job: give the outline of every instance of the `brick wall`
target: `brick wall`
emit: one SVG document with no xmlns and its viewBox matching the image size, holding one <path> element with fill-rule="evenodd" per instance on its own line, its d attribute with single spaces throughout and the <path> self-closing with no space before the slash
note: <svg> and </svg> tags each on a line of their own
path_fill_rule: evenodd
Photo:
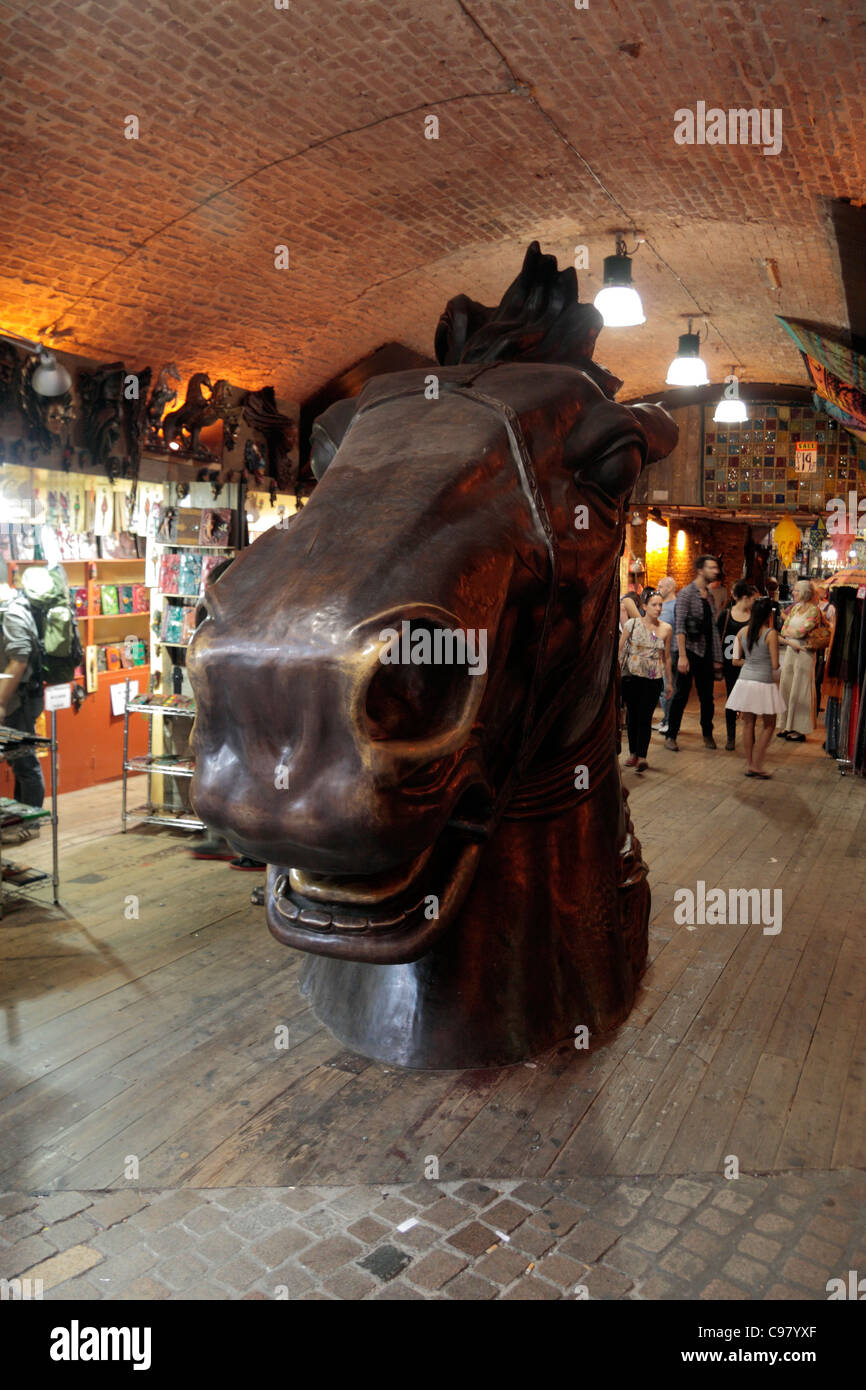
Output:
<svg viewBox="0 0 866 1390">
<path fill-rule="evenodd" d="M 666 573 L 675 578 L 678 589 L 691 581 L 694 575 L 694 560 L 701 553 L 718 555 L 724 570 L 728 587 L 742 574 L 744 556 L 743 549 L 748 529 L 744 523 L 719 522 L 711 519 L 679 518 L 672 516 L 669 520 L 669 544 L 666 561 L 662 563 L 657 556 L 650 556 L 647 572 L 647 583 L 655 586 Z M 641 548 L 635 549 L 633 553 L 646 554 L 644 528 L 627 526 L 628 545 Z M 681 533 L 683 538 L 681 548 L 677 541 Z"/>
<path fill-rule="evenodd" d="M 568 266 L 578 243 L 589 246 L 589 268 L 579 272 L 581 298 L 591 300 L 601 285 L 602 259 L 614 251 L 611 226 L 641 226 L 652 241 L 634 257 L 633 274 L 648 313 L 640 332 L 603 330 L 597 356 L 626 381 L 625 397 L 660 388 L 689 304 L 708 305 L 754 380 L 803 382 L 800 354 L 771 317 L 780 309 L 839 324 L 847 321 L 834 237 L 823 198 L 863 196 L 863 39 L 855 8 L 830 0 L 818 12 L 761 0 L 747 6 L 692 0 L 688 7 L 635 0 L 577 10 L 571 2 L 506 4 L 498 0 L 387 5 L 380 0 L 331 0 L 282 8 L 246 0 L 50 4 L 4 6 L 0 27 L 5 66 L 2 96 L 9 132 L 0 205 L 5 244 L 0 276 L 4 326 L 32 335 L 60 318 L 57 345 L 137 367 L 175 359 L 184 375 L 200 369 L 252 388 L 271 380 L 282 398 L 303 399 L 338 371 L 392 338 L 428 354 L 445 299 L 461 292 L 492 305 L 519 270 L 525 245 L 535 235 Z M 677 145 L 673 111 L 699 99 L 713 106 L 784 108 L 784 149 L 771 159 L 752 146 Z M 729 370 L 732 348 L 711 332 L 703 351 L 715 383 Z M 617 209 L 562 137 L 572 142 L 628 212 Z M 775 258 L 783 287 L 781 299 L 767 283 L 762 258 Z M 428 113 L 440 119 L 439 140 L 424 138 Z M 126 114 L 139 117 L 139 139 L 125 139 Z M 289 246 L 289 268 L 275 269 L 276 245 Z M 656 252 L 686 281 L 688 293 L 664 267 Z"/>
</svg>

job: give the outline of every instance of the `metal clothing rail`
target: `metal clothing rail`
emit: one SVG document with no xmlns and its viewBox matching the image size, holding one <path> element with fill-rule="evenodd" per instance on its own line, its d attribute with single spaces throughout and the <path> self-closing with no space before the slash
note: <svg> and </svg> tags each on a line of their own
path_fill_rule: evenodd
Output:
<svg viewBox="0 0 866 1390">
<path fill-rule="evenodd" d="M 52 840 L 52 872 L 53 902 L 56 907 L 60 905 L 59 892 L 58 817 L 57 796 L 58 772 L 56 716 L 54 711 L 49 711 L 50 737 L 43 737 L 0 725 L 0 759 L 7 762 L 14 768 L 15 758 L 25 753 L 35 753 L 39 748 L 49 750 L 51 773 L 51 805 L 50 820 Z M 22 892 L 43 886 L 48 875 L 20 883 L 2 879 L 2 844 L 0 844 L 0 919 L 4 913 L 5 900 L 8 890 Z M 25 817 L 10 818 L 3 828 L 25 823 Z M 41 824 L 45 821 L 45 816 L 31 817 Z"/>
</svg>

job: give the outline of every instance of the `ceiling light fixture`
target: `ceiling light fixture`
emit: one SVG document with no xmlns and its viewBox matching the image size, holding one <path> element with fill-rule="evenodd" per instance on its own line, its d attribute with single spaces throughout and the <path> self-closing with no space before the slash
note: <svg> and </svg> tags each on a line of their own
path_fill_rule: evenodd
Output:
<svg viewBox="0 0 866 1390">
<path fill-rule="evenodd" d="M 39 363 L 32 375 L 30 384 L 35 393 L 44 397 L 58 397 L 66 394 L 72 388 L 72 379 L 66 368 L 57 362 L 55 354 L 37 341 L 27 339 L 19 335 L 0 330 L 0 338 L 39 356 Z"/>
<path fill-rule="evenodd" d="M 615 255 L 604 258 L 603 287 L 595 297 L 594 304 L 601 314 L 606 327 L 623 327 L 640 325 L 646 321 L 640 296 L 632 284 L 631 273 L 631 257 L 627 252 L 624 238 L 617 234 Z M 635 251 L 641 243 L 639 239 Z"/>
<path fill-rule="evenodd" d="M 713 419 L 716 423 L 742 423 L 748 419 L 746 404 L 739 397 L 739 382 L 735 372 L 735 365 L 732 363 L 731 374 L 725 377 L 725 387 L 722 398 L 717 404 Z"/>
<path fill-rule="evenodd" d="M 710 384 L 706 366 L 700 355 L 700 335 L 692 332 L 692 320 L 690 316 L 688 332 L 679 336 L 677 354 L 669 366 L 665 383 L 672 386 L 701 386 Z"/>
</svg>

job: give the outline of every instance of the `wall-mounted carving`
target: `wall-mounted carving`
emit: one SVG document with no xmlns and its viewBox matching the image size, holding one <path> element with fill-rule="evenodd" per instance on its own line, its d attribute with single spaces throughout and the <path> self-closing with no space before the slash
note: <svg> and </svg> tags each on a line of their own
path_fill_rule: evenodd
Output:
<svg viewBox="0 0 866 1390">
<path fill-rule="evenodd" d="M 170 385 L 171 381 L 180 382 L 181 378 L 177 365 L 169 362 L 161 368 L 146 408 L 148 446 L 152 446 L 158 444 L 159 432 L 165 410 L 177 401 L 177 390 Z"/>
<path fill-rule="evenodd" d="M 296 468 L 291 459 L 292 450 L 296 450 L 298 434 L 296 421 L 281 412 L 277 405 L 273 386 L 267 386 L 248 394 L 243 411 L 244 419 L 248 425 L 262 435 L 265 443 L 268 475 L 276 481 L 278 490 L 292 490 L 295 481 Z"/>
<path fill-rule="evenodd" d="M 125 448 L 124 421 L 124 386 L 125 368 L 123 362 L 115 362 L 98 368 L 93 372 L 81 372 L 78 377 L 83 410 L 83 428 L 84 442 L 97 468 L 103 468 L 110 477 L 117 477 L 121 471 Z"/>
</svg>

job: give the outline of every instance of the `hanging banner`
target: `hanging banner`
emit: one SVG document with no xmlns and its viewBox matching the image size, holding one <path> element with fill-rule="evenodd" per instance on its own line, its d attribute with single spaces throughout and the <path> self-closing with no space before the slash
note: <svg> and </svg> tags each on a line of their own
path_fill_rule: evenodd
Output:
<svg viewBox="0 0 866 1390">
<path fill-rule="evenodd" d="M 809 357 L 818 366 L 840 380 L 843 384 L 847 383 L 866 394 L 866 357 L 847 344 L 838 336 L 832 336 L 819 326 L 800 320 L 776 316 L 804 356 Z"/>
</svg>

